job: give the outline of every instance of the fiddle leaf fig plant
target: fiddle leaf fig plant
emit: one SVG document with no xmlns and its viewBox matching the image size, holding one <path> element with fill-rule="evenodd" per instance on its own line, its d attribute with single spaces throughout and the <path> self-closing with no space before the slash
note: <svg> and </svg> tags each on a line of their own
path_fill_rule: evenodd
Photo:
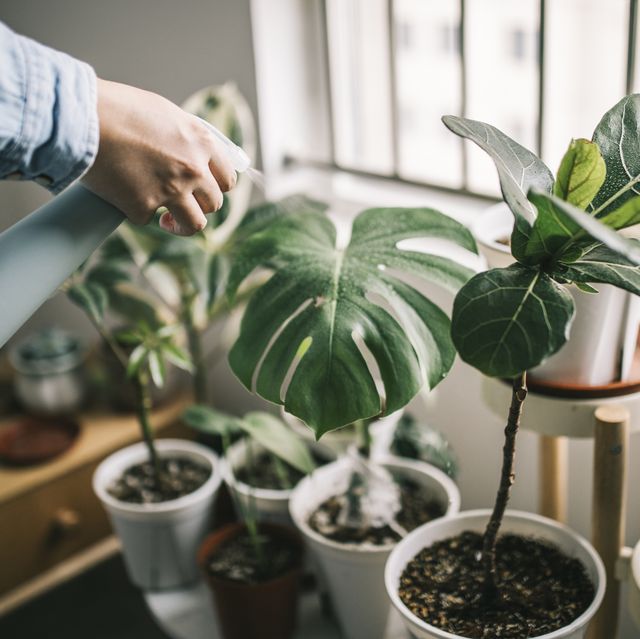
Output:
<svg viewBox="0 0 640 639">
<path fill-rule="evenodd" d="M 568 285 L 575 284 L 582 290 L 597 294 L 593 284 L 606 283 L 640 295 L 640 243 L 616 232 L 640 222 L 640 197 L 635 197 L 636 185 L 640 180 L 640 160 L 638 132 L 640 128 L 640 95 L 625 97 L 606 114 L 595 131 L 593 140 L 573 140 L 561 163 L 556 180 L 540 159 L 489 125 L 451 116 L 443 118 L 445 125 L 455 133 L 476 143 L 490 155 L 496 166 L 504 198 L 515 218 L 511 244 L 514 265 L 481 272 L 468 281 L 457 294 L 452 312 L 452 338 L 460 357 L 486 375 L 513 379 L 513 393 L 505 433 L 501 479 L 492 515 L 485 531 L 482 555 L 487 596 L 494 596 L 497 592 L 495 565 L 496 540 L 514 478 L 515 441 L 527 392 L 526 372 L 558 351 L 568 339 L 575 311 Z"/>
<path fill-rule="evenodd" d="M 412 276 L 456 292 L 473 271 L 441 253 L 400 249 L 398 243 L 415 237 L 444 241 L 475 253 L 476 245 L 469 231 L 460 223 L 430 208 L 377 208 L 361 212 L 353 222 L 350 240 L 346 246 L 338 246 L 336 228 L 327 216 L 315 210 L 277 218 L 259 232 L 248 235 L 238 248 L 230 270 L 228 292 L 232 296 L 248 275 L 260 267 L 272 270 L 272 276 L 252 295 L 242 320 L 240 334 L 228 357 L 233 370 L 245 386 L 269 401 L 280 404 L 314 429 L 317 436 L 343 425 L 397 410 L 409 402 L 425 383 L 432 388 L 445 377 L 455 357 L 447 314 L 406 280 Z M 376 369 L 384 386 L 383 393 L 375 385 L 372 368 Z"/>
</svg>

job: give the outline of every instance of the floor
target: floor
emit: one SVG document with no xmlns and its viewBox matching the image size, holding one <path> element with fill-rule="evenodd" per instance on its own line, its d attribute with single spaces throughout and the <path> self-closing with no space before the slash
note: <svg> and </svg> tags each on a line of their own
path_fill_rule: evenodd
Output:
<svg viewBox="0 0 640 639">
<path fill-rule="evenodd" d="M 117 556 L 100 564 L 89 571 L 16 610 L 0 619 L 0 638 L 5 639 L 168 639 L 167 635 L 159 629 L 149 614 L 141 593 L 128 582 L 121 557 Z"/>
</svg>

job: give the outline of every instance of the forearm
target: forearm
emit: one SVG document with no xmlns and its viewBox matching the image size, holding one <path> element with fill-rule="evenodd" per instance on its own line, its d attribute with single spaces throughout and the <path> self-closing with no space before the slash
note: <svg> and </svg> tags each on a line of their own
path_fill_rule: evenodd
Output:
<svg viewBox="0 0 640 639">
<path fill-rule="evenodd" d="M 16 34 L 0 22 L 0 143 L 0 178 L 36 180 L 56 194 L 84 174 L 94 161 L 98 149 L 99 137 L 95 74 L 90 66 L 65 54 L 42 45 L 28 38 Z"/>
</svg>

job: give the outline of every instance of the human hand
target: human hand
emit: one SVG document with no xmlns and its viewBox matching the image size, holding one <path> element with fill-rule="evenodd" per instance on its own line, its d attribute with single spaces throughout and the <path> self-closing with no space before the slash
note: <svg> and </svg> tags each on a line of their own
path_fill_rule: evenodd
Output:
<svg viewBox="0 0 640 639">
<path fill-rule="evenodd" d="M 161 228 L 178 235 L 190 235 L 204 228 L 207 222 L 205 214 L 219 210 L 223 202 L 223 193 L 235 187 L 236 174 L 223 146 L 200 120 L 159 95 L 129 86 L 98 79 L 98 112 L 100 124 L 100 141 L 96 161 L 82 180 L 89 189 L 118 208 L 135 224 L 146 224 L 161 206 L 169 209 L 160 217 Z"/>
</svg>

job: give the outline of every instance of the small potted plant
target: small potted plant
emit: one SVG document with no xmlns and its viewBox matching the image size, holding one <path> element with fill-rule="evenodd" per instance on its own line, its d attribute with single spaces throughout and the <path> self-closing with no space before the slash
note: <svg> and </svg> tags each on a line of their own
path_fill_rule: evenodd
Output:
<svg viewBox="0 0 640 639">
<path fill-rule="evenodd" d="M 176 587 L 195 581 L 199 574 L 195 557 L 199 545 L 209 529 L 214 498 L 221 481 L 220 466 L 216 456 L 206 447 L 187 441 L 170 439 L 154 441 L 151 425 L 151 385 L 163 386 L 168 363 L 187 370 L 192 369 L 189 358 L 179 345 L 180 325 L 166 324 L 156 311 L 153 301 L 128 286 L 131 278 L 127 261 L 117 249 L 119 238 L 115 235 L 93 259 L 70 278 L 65 287 L 70 298 L 84 310 L 121 367 L 121 388 L 131 387 L 135 397 L 135 406 L 143 441 L 112 454 L 99 465 L 93 476 L 94 490 L 110 516 L 114 529 L 122 541 L 124 557 L 131 581 L 145 590 Z"/>
<path fill-rule="evenodd" d="M 477 143 L 492 157 L 497 167 L 504 198 L 515 218 L 510 245 L 515 264 L 479 273 L 460 289 L 454 302 L 451 334 L 461 358 L 488 376 L 512 379 L 512 397 L 507 420 L 500 482 L 493 510 L 462 513 L 443 524 L 429 524 L 405 538 L 392 553 L 386 568 L 387 593 L 413 635 L 430 638 L 487 636 L 516 637 L 582 637 L 604 594 L 605 578 L 602 562 L 591 545 L 567 527 L 535 515 L 506 510 L 514 475 L 515 443 L 527 390 L 526 373 L 559 350 L 569 337 L 575 302 L 566 287 L 573 282 L 588 294 L 596 294 L 593 284 L 606 283 L 640 294 L 640 248 L 615 231 L 640 222 L 640 199 L 634 196 L 633 187 L 640 179 L 637 146 L 631 143 L 640 127 L 640 98 L 630 95 L 605 115 L 592 142 L 581 140 L 572 142 L 555 179 L 540 159 L 488 124 L 452 117 L 443 120 L 452 131 Z M 600 169 L 603 157 L 607 175 Z"/>
<path fill-rule="evenodd" d="M 368 422 L 362 421 L 356 427 L 360 434 L 362 444 L 338 460 L 318 470 L 300 482 L 293 492 L 290 503 L 291 516 L 317 562 L 321 575 L 342 630 L 347 639 L 375 639 L 384 637 L 390 607 L 384 589 L 383 573 L 386 560 L 395 544 L 407 533 L 426 522 L 458 511 L 460 502 L 459 492 L 453 481 L 436 468 L 422 462 L 389 456 L 371 459 L 371 438 Z"/>
<path fill-rule="evenodd" d="M 473 272 L 452 258 L 422 250 L 397 248 L 403 240 L 418 238 L 444 240 L 475 254 L 475 244 L 466 227 L 434 210 L 393 208 L 366 210 L 354 219 L 348 244 L 338 244 L 335 226 L 321 211 L 304 211 L 295 216 L 283 216 L 249 237 L 240 246 L 228 278 L 228 293 L 233 296 L 238 286 L 257 268 L 268 268 L 272 276 L 251 296 L 242 320 L 240 334 L 228 357 L 233 370 L 246 387 L 279 405 L 311 427 L 317 437 L 348 424 L 359 423 L 364 454 L 354 453 L 322 468 L 300 482 L 294 490 L 290 504 L 291 517 L 324 567 L 323 573 L 344 632 L 350 639 L 382 637 L 389 607 L 385 600 L 382 572 L 385 559 L 403 532 L 395 517 L 403 509 L 401 485 L 410 486 L 405 492 L 418 495 L 418 516 L 404 521 L 408 528 L 425 519 L 458 509 L 458 491 L 448 477 L 427 465 L 389 458 L 382 465 L 369 460 L 370 436 L 368 421 L 392 414 L 402 408 L 424 385 L 432 389 L 446 374 L 455 358 L 447 315 L 397 273 L 402 272 L 456 291 Z M 319 520 L 330 518 L 337 502 L 339 512 L 362 511 L 357 505 L 381 503 L 378 498 L 391 506 L 384 520 L 363 517 L 358 524 L 330 532 Z M 411 509 L 405 497 L 405 514 Z"/>
<path fill-rule="evenodd" d="M 232 492 L 238 515 L 248 512 L 257 520 L 288 525 L 292 524 L 289 514 L 289 501 L 293 489 L 298 482 L 316 468 L 335 459 L 333 451 L 322 446 L 312 447 L 275 416 L 259 411 L 246 414 L 242 419 L 202 405 L 195 405 L 188 408 L 183 417 L 186 424 L 203 434 L 219 436 L 223 442 L 225 467 L 224 472 L 225 480 Z"/>
<path fill-rule="evenodd" d="M 291 638 L 295 628 L 298 586 L 302 568 L 303 546 L 294 529 L 282 523 L 282 495 L 266 495 L 253 487 L 257 480 L 251 476 L 261 471 L 257 455 L 244 467 L 250 479 L 240 488 L 230 468 L 225 479 L 230 483 L 241 522 L 228 524 L 210 534 L 203 542 L 198 555 L 199 564 L 211 590 L 224 639 L 260 639 L 266 635 L 281 639 Z M 218 435 L 222 439 L 227 464 L 233 450 L 232 437 L 240 432 L 247 436 L 248 447 L 254 443 L 278 458 L 284 473 L 294 468 L 302 477 L 314 468 L 314 462 L 306 444 L 275 416 L 262 412 L 249 413 L 242 418 L 237 418 L 201 405 L 188 408 L 184 416 L 186 423 L 201 432 Z M 286 508 L 288 494 L 283 502 Z"/>
</svg>

